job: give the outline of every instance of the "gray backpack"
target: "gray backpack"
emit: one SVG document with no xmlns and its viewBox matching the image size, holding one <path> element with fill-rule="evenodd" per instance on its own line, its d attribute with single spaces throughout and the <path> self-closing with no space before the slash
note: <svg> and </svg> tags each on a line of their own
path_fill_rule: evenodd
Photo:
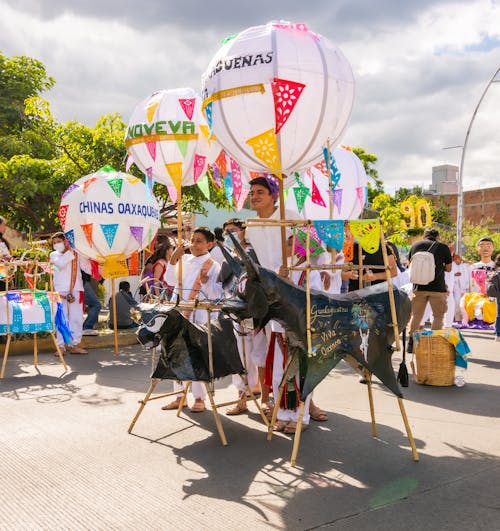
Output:
<svg viewBox="0 0 500 531">
<path fill-rule="evenodd" d="M 435 279 L 435 259 L 434 254 L 430 251 L 437 242 L 433 242 L 427 251 L 419 251 L 414 254 L 411 259 L 409 269 L 408 269 L 410 281 L 411 283 L 419 285 L 427 285 Z"/>
</svg>

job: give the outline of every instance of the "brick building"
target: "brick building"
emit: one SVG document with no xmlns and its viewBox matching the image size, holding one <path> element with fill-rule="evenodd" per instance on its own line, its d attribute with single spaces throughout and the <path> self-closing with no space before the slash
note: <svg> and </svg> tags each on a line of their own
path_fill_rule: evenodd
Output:
<svg viewBox="0 0 500 531">
<path fill-rule="evenodd" d="M 478 225 L 484 222 L 489 218 L 493 219 L 491 230 L 495 232 L 500 232 L 500 186 L 497 187 L 466 191 L 463 192 L 463 219 L 468 221 L 474 225 Z M 456 222 L 457 216 L 458 185 L 456 181 L 458 174 L 458 167 L 450 165 L 441 165 L 433 168 L 432 184 L 429 189 L 424 191 L 424 195 L 437 206 L 441 199 L 450 208 L 450 218 Z"/>
</svg>

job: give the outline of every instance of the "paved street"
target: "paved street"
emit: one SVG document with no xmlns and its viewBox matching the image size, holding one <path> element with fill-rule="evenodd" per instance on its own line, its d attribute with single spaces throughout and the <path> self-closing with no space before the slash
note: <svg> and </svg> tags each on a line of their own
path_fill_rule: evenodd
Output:
<svg viewBox="0 0 500 531">
<path fill-rule="evenodd" d="M 89 356 L 69 356 L 70 371 L 65 373 L 53 354 L 40 354 L 39 373 L 33 368 L 31 355 L 11 356 L 7 363 L 6 377 L 0 384 L 0 530 L 74 529 L 131 530 L 251 529 L 420 530 L 500 530 L 500 343 L 493 342 L 493 332 L 471 331 L 463 332 L 472 350 L 465 388 L 420 386 L 412 382 L 404 391 L 406 409 L 421 458 L 417 464 L 412 458 L 396 399 L 377 383 L 373 386 L 379 437 L 372 439 L 367 391 L 346 363 L 331 373 L 315 391 L 315 401 L 330 414 L 326 423 L 314 423 L 303 435 L 296 469 L 289 465 L 293 439 L 279 433 L 268 443 L 265 429 L 251 404 L 251 414 L 222 419 L 229 445 L 222 448 L 210 411 L 200 414 L 184 413 L 181 419 L 160 409 L 165 399 L 148 403 L 131 436 L 126 430 L 150 382 L 151 356 L 137 345 L 122 347 L 117 357 L 111 348 L 92 349 Z M 218 383 L 217 402 L 229 401 L 235 395 L 228 379 Z M 171 384 L 164 382 L 159 390 L 167 391 Z M 398 354 L 394 356 L 395 368 L 400 364 Z"/>
</svg>

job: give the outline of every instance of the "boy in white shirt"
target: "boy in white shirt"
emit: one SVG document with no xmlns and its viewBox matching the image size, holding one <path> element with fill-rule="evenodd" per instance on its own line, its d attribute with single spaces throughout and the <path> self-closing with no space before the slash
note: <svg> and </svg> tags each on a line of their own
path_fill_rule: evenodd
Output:
<svg viewBox="0 0 500 531">
<path fill-rule="evenodd" d="M 196 298 L 200 300 L 209 299 L 219 299 L 223 293 L 221 284 L 217 281 L 220 270 L 220 264 L 211 257 L 209 251 L 215 240 L 214 232 L 205 227 L 196 227 L 193 232 L 190 245 L 190 254 L 185 254 L 184 246 L 178 247 L 173 253 L 167 266 L 164 277 L 166 283 L 175 287 L 172 296 L 174 301 L 178 295 L 181 300 L 188 301 Z M 191 389 L 195 401 L 191 408 L 191 412 L 203 412 L 205 408 L 205 402 L 206 390 L 203 382 L 192 382 Z M 207 322 L 207 310 L 193 310 L 189 317 L 192 322 L 203 324 Z M 165 410 L 178 409 L 183 393 L 179 393 L 176 399 L 161 408 Z M 182 292 L 179 293 L 177 265 L 179 260 L 182 260 Z M 174 381 L 174 390 L 183 391 L 183 384 Z"/>
</svg>

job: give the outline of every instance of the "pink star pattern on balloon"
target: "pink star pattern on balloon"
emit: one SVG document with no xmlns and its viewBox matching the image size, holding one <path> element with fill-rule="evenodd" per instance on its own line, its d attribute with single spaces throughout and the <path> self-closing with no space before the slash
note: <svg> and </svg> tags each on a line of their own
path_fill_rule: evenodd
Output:
<svg viewBox="0 0 500 531">
<path fill-rule="evenodd" d="M 272 87 L 275 109 L 275 123 L 276 121 L 275 134 L 280 133 L 279 132 L 290 116 L 297 103 L 300 96 L 305 87 L 304 84 L 288 80 L 273 78 Z"/>
</svg>

